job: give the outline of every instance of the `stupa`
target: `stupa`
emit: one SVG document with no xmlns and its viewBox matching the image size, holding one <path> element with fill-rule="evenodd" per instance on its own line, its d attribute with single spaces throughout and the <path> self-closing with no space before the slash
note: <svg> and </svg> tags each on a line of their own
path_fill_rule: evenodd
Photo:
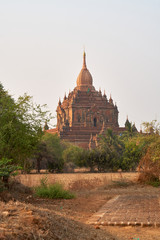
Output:
<svg viewBox="0 0 160 240">
<path fill-rule="evenodd" d="M 111 96 L 108 100 L 105 91 L 103 95 L 100 89 L 98 92 L 93 85 L 93 80 L 91 74 L 87 68 L 86 63 L 86 54 L 84 51 L 83 58 L 83 63 L 82 68 L 77 78 L 77 85 L 70 93 L 66 97 L 66 93 L 62 102 L 59 100 L 57 108 L 57 127 L 46 131 L 55 134 L 53 133 L 58 133 L 61 139 L 66 140 L 70 142 L 86 149 L 97 144 L 97 138 L 98 134 L 103 134 L 107 128 L 111 128 L 115 133 L 119 134 L 126 129 L 119 127 L 118 120 L 118 109 L 116 103 L 115 105 Z"/>
</svg>

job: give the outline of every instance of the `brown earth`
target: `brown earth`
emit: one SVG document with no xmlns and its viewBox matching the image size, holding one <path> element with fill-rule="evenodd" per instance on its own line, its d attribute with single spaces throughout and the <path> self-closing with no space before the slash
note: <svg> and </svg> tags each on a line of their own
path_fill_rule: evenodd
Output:
<svg viewBox="0 0 160 240">
<path fill-rule="evenodd" d="M 6 192 L 0 195 L 0 199 L 4 201 L 0 201 L 0 239 L 13 239 L 17 240 L 32 239 L 47 239 L 82 240 L 95 240 L 93 239 L 102 240 L 126 240 L 130 239 L 145 240 L 160 240 L 160 228 L 146 227 L 147 228 L 127 226 L 129 227 L 93 226 L 86 224 L 89 218 L 97 211 L 110 199 L 117 195 L 129 195 L 141 193 L 159 194 L 159 188 L 154 188 L 150 186 L 146 186 L 133 183 L 129 183 L 122 181 L 113 182 L 109 184 L 97 187 L 94 181 L 87 181 L 79 180 L 70 184 L 70 189 L 74 190 L 76 197 L 75 199 L 65 200 L 54 200 L 42 199 L 35 197 L 27 188 L 16 185 L 12 188 L 11 195 Z"/>
</svg>

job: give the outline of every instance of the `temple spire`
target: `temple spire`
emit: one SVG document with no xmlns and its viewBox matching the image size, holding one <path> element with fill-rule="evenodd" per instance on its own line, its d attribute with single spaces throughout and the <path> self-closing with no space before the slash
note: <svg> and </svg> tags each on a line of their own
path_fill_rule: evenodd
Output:
<svg viewBox="0 0 160 240">
<path fill-rule="evenodd" d="M 84 50 L 83 55 L 83 69 L 87 68 L 86 65 L 86 54 Z"/>
</svg>

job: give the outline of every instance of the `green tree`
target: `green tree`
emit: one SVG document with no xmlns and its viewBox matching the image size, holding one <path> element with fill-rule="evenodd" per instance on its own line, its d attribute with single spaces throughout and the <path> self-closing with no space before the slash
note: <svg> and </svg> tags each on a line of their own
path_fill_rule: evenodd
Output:
<svg viewBox="0 0 160 240">
<path fill-rule="evenodd" d="M 36 161 L 37 159 L 38 170 L 40 170 L 40 163 L 42 160 L 46 160 L 47 164 L 47 168 L 52 172 L 62 172 L 64 164 L 64 161 L 62 156 L 63 148 L 60 139 L 57 134 L 52 135 L 54 134 L 45 133 L 43 136 L 39 145 L 38 151 L 36 153 Z"/>
<path fill-rule="evenodd" d="M 142 151 L 143 147 L 142 144 L 138 143 L 137 138 L 133 138 L 135 139 L 130 139 L 126 141 L 125 142 L 125 148 L 123 154 L 123 158 L 121 166 L 122 170 L 136 170 L 136 169 L 138 166 L 140 160 L 142 156 Z"/>
<path fill-rule="evenodd" d="M 94 149 L 90 149 L 92 150 L 86 150 L 84 157 L 86 165 L 86 166 L 90 168 L 90 172 L 94 172 L 96 167 L 97 167 L 97 157 L 100 157 L 97 155 L 97 151 Z"/>
<path fill-rule="evenodd" d="M 43 134 L 41 126 L 45 124 L 44 123 L 50 116 L 47 117 L 47 111 L 44 111 L 45 105 L 41 106 L 39 105 L 33 104 L 32 97 L 25 95 L 22 97 L 20 97 L 16 102 L 4 89 L 1 83 L 0 86 L 0 159 L 5 158 L 13 160 L 12 164 L 19 164 L 25 169 L 28 157 L 29 159 L 33 154 Z"/>
<path fill-rule="evenodd" d="M 150 122 L 143 122 L 142 125 L 144 129 L 144 133 L 153 134 L 160 134 L 160 123 L 158 122 L 156 121 L 158 120 L 154 120 Z"/>
<path fill-rule="evenodd" d="M 138 133 L 137 129 L 134 123 L 133 125 L 132 122 L 131 122 L 127 119 L 125 123 L 125 127 L 126 131 L 124 131 L 121 135 L 121 139 L 124 141 L 128 140 L 128 139 L 133 137 L 137 135 Z"/>
<path fill-rule="evenodd" d="M 67 163 L 71 162 L 78 166 L 82 167 L 84 163 L 83 160 L 83 151 L 85 151 L 81 148 L 77 146 L 67 142 L 64 142 L 63 145 L 64 145 L 63 156 L 64 162 Z"/>
<path fill-rule="evenodd" d="M 99 136 L 100 140 L 99 141 L 98 149 L 99 153 L 98 166 L 98 168 L 104 171 L 114 170 L 114 171 L 120 168 L 122 160 L 122 156 L 124 148 L 124 145 L 120 138 L 120 137 L 113 133 L 114 132 L 110 129 L 107 129 L 105 135 Z"/>
<path fill-rule="evenodd" d="M 15 176 L 17 174 L 16 170 L 22 169 L 18 166 L 14 165 L 12 165 L 12 160 L 10 159 L 2 158 L 0 161 L 0 182 L 1 180 L 0 187 L 0 191 L 3 190 L 3 187 L 7 187 L 8 189 L 9 184 L 8 186 L 8 181 L 10 176 Z"/>
</svg>

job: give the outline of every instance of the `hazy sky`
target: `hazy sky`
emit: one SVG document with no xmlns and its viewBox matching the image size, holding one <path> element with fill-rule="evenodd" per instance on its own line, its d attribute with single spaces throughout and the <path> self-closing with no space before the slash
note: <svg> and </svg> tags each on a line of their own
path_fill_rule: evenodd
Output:
<svg viewBox="0 0 160 240">
<path fill-rule="evenodd" d="M 93 78 L 93 84 L 98 91 L 100 86 L 103 92 L 104 88 L 108 97 L 112 94 L 113 99 L 117 104 L 119 111 L 119 124 L 123 127 L 127 114 L 131 121 L 135 123 L 139 130 L 142 121 L 150 121 L 154 119 L 160 120 L 160 0 L 36 0 L 0 0 L 0 81 L 12 96 L 16 98 L 26 92 L 33 97 L 35 102 L 42 104 L 46 103 L 51 111 L 56 115 L 55 111 L 58 103 L 59 97 L 63 99 L 64 93 L 67 93 L 76 86 L 76 80 L 82 66 L 82 62 L 83 46 L 85 45 L 87 61 L 87 66 Z"/>
</svg>

